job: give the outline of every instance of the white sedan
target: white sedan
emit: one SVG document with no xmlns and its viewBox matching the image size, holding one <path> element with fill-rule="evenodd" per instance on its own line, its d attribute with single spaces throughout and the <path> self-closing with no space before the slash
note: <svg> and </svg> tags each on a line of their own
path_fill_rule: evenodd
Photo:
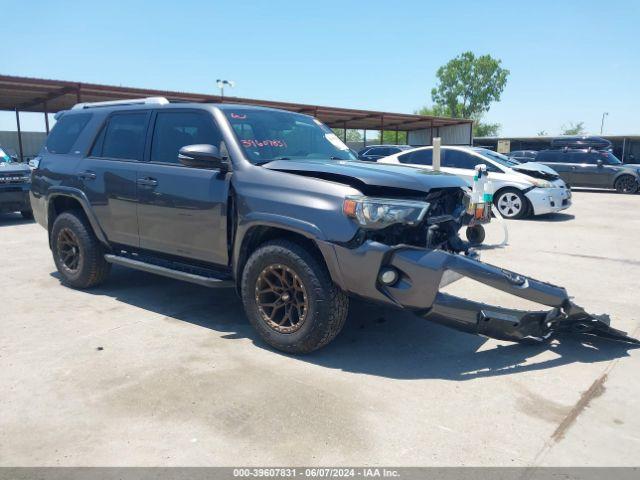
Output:
<svg viewBox="0 0 640 480">
<path fill-rule="evenodd" d="M 476 165 L 485 164 L 494 189 L 494 203 L 503 217 L 512 219 L 561 211 L 567 209 L 571 204 L 571 191 L 555 171 L 549 167 L 533 162 L 521 164 L 503 155 L 487 149 L 473 147 L 453 146 L 442 146 L 441 151 L 441 171 L 459 176 L 472 183 Z M 417 168 L 432 169 L 432 155 L 433 147 L 420 147 L 411 150 L 395 154 L 378 160 L 379 163 L 403 164 Z"/>
</svg>

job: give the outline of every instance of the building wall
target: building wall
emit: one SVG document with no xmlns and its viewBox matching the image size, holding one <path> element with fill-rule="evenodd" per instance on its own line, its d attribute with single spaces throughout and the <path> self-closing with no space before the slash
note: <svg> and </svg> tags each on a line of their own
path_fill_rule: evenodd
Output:
<svg viewBox="0 0 640 480">
<path fill-rule="evenodd" d="M 463 124 L 459 125 L 455 125 L 412 131 L 408 132 L 408 143 L 415 146 L 424 145 L 432 145 L 431 141 L 432 137 L 440 137 L 443 145 L 470 145 L 472 141 L 471 132 L 471 124 Z"/>
<path fill-rule="evenodd" d="M 23 155 L 26 162 L 37 155 L 45 141 L 46 137 L 46 132 L 21 132 Z M 0 146 L 9 150 L 14 150 L 19 155 L 20 153 L 17 131 L 0 131 Z"/>
</svg>

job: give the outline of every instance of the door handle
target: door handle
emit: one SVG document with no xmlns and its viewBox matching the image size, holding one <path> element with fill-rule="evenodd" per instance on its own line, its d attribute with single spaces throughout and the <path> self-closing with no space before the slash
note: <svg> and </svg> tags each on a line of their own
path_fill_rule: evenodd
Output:
<svg viewBox="0 0 640 480">
<path fill-rule="evenodd" d="M 158 181 L 156 179 L 149 177 L 145 177 L 147 178 L 142 178 L 137 180 L 137 184 L 143 186 L 147 186 L 154 187 L 158 185 Z"/>
<path fill-rule="evenodd" d="M 91 171 L 84 171 L 80 173 L 79 172 L 78 177 L 84 180 L 92 180 L 96 179 L 96 175 L 95 172 Z"/>
</svg>

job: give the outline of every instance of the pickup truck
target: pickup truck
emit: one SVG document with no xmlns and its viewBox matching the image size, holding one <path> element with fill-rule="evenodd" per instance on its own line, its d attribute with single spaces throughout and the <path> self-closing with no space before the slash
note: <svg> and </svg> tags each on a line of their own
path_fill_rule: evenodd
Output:
<svg viewBox="0 0 640 480">
<path fill-rule="evenodd" d="M 591 316 L 571 301 L 564 289 L 480 262 L 474 250 L 457 233 L 465 223 L 468 198 L 465 182 L 454 175 L 359 161 L 329 128 L 310 115 L 253 106 L 228 104 L 172 103 L 161 97 L 135 100 L 81 104 L 58 114 L 58 120 L 34 166 L 31 201 L 37 221 L 47 230 L 53 258 L 64 284 L 83 290 L 104 282 L 113 263 L 215 288 L 234 287 L 241 296 L 248 319 L 268 344 L 289 353 L 307 353 L 328 344 L 340 331 L 346 319 L 351 296 L 410 311 L 422 317 L 468 332 L 511 341 L 544 341 L 560 330 L 599 335 L 630 342 L 637 341 L 610 327 L 607 316 Z M 512 310 L 463 299 L 441 292 L 440 288 L 463 275 L 514 295 L 551 307 L 550 311 L 535 312 Z"/>
</svg>

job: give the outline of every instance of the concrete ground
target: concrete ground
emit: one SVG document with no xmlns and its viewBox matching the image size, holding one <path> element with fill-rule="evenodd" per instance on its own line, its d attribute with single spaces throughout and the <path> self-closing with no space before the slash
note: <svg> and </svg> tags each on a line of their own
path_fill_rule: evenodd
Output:
<svg viewBox="0 0 640 480">
<path fill-rule="evenodd" d="M 550 345 L 526 346 L 489 340 L 456 332 L 398 312 L 356 303 L 343 333 L 327 348 L 305 357 L 288 356 L 268 349 L 246 322 L 240 303 L 232 291 L 217 291 L 116 267 L 106 285 L 89 292 L 75 291 L 60 285 L 42 227 L 12 215 L 0 216 L 0 299 L 0 465 L 26 466 L 271 465 L 511 465 L 638 465 L 640 449 L 640 351 L 628 345 L 587 338 L 563 338 Z M 580 305 L 595 313 L 609 312 L 615 326 L 639 336 L 640 239 L 640 197 L 593 191 L 575 193 L 575 204 L 567 212 L 533 220 L 508 222 L 510 245 L 504 249 L 486 249 L 483 260 L 566 287 Z M 450 287 L 451 291 L 517 306 L 510 298 L 467 280 Z M 499 240 L 499 226 L 492 223 L 487 242 Z"/>
</svg>

